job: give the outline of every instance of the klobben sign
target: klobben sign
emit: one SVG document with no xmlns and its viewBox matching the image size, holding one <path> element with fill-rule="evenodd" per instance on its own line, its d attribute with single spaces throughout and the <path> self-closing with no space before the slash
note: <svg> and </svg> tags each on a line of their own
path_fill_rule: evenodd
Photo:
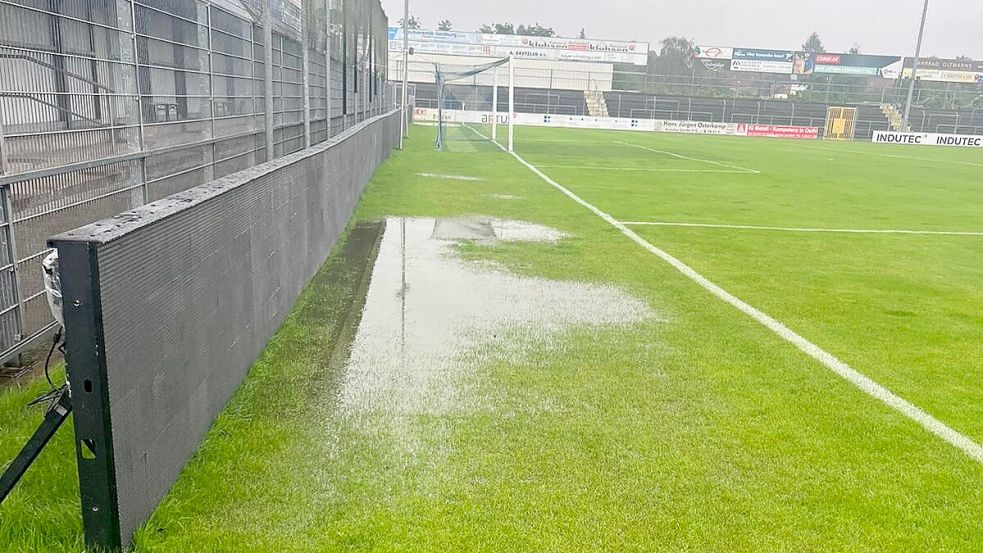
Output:
<svg viewBox="0 0 983 553">
<path fill-rule="evenodd" d="M 909 133 L 897 132 L 875 131 L 871 142 L 885 144 L 901 144 L 929 146 L 966 147 L 983 148 L 983 136 L 930 133 Z"/>
</svg>

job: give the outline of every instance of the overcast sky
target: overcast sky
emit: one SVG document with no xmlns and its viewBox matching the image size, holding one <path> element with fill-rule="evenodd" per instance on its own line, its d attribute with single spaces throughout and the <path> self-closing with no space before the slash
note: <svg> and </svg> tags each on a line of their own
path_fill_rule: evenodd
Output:
<svg viewBox="0 0 983 553">
<path fill-rule="evenodd" d="M 923 0 L 827 0 L 821 1 L 781 0 L 482 0 L 410 0 L 412 14 L 422 18 L 425 28 L 435 28 L 440 19 L 450 19 L 456 30 L 474 31 L 484 23 L 509 21 L 517 25 L 537 22 L 553 27 L 560 36 L 576 36 L 583 27 L 590 38 L 650 41 L 656 51 L 659 40 L 671 35 L 682 35 L 696 40 L 701 45 L 797 49 L 812 31 L 819 32 L 829 52 L 844 52 L 857 43 L 864 53 L 913 55 Z M 964 55 L 983 60 L 983 0 L 931 0 L 923 54 L 949 58 Z M 403 0 L 381 0 L 394 27 L 403 14 Z"/>
</svg>

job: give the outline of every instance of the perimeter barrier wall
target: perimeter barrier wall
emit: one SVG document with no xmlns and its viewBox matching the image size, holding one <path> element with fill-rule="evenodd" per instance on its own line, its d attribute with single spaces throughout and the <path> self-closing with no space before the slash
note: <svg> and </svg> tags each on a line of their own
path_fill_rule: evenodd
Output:
<svg viewBox="0 0 983 553">
<path fill-rule="evenodd" d="M 49 244 L 59 252 L 67 334 L 67 360 L 72 390 L 85 540 L 92 549 L 117 549 L 128 545 L 135 531 L 153 512 L 274 333 L 341 236 L 370 177 L 398 143 L 400 128 L 398 111 L 368 119 L 326 142 L 168 197 L 120 215 L 54 237 Z"/>
</svg>

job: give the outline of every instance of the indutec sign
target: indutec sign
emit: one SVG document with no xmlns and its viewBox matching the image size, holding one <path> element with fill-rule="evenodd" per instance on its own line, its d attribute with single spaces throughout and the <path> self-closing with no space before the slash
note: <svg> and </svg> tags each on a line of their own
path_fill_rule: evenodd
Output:
<svg viewBox="0 0 983 553">
<path fill-rule="evenodd" d="M 908 133 L 877 131 L 873 134 L 872 142 L 886 144 L 903 144 L 927 146 L 966 147 L 983 148 L 983 136 L 973 135 L 962 135 L 931 133 Z"/>
</svg>

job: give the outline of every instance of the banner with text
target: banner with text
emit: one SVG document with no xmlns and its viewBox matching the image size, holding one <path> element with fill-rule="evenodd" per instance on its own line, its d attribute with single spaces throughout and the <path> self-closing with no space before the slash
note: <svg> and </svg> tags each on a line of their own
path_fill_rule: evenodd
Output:
<svg viewBox="0 0 983 553">
<path fill-rule="evenodd" d="M 879 131 L 875 131 L 871 142 L 885 144 L 902 144 L 924 146 L 964 147 L 983 148 L 983 136 L 973 135 L 963 135 L 932 133 L 914 133 Z"/>
<path fill-rule="evenodd" d="M 409 30 L 409 47 L 422 54 L 443 54 L 497 57 L 515 57 L 525 59 L 540 59 L 544 60 L 613 63 L 626 63 L 636 65 L 647 65 L 649 44 L 645 42 L 580 39 L 570 39 L 555 37 L 538 37 L 445 31 Z M 403 48 L 403 30 L 390 27 L 389 32 L 389 48 L 391 52 L 401 52 Z"/>
<path fill-rule="evenodd" d="M 600 129 L 731 136 L 768 137 L 790 139 L 817 139 L 819 131 L 817 127 L 784 126 L 778 125 L 755 125 L 731 123 L 602 117 L 516 113 L 515 118 L 515 125 L 543 127 Z M 475 111 L 443 110 L 443 116 L 446 123 L 473 124 L 490 125 L 493 120 L 493 113 Z M 415 108 L 414 113 L 414 122 L 434 124 L 438 117 L 438 110 L 429 108 Z M 506 125 L 510 122 L 508 113 L 498 113 L 497 124 Z"/>
<path fill-rule="evenodd" d="M 806 140 L 818 140 L 819 128 L 815 127 L 772 125 L 766 125 L 748 124 L 744 130 L 740 134 L 750 137 L 759 137 Z"/>
<path fill-rule="evenodd" d="M 920 59 L 918 64 L 917 79 L 927 81 L 961 83 L 976 83 L 983 84 L 983 61 L 960 59 L 936 59 Z M 904 62 L 903 77 L 907 79 L 912 77 L 914 62 L 913 58 L 905 58 Z"/>
</svg>

